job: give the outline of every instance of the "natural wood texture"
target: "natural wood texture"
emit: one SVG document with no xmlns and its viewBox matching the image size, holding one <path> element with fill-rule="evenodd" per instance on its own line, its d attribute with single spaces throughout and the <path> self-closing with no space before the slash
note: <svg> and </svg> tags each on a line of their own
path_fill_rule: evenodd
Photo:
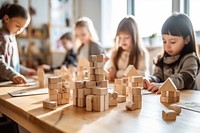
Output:
<svg viewBox="0 0 200 133">
<path fill-rule="evenodd" d="M 195 133 L 200 131 L 200 127 L 199 125 L 200 119 L 200 115 L 199 113 L 183 109 L 180 114 L 175 121 L 169 122 L 162 120 L 162 110 L 166 110 L 169 104 L 165 105 L 159 102 L 160 95 L 151 94 L 147 95 L 143 95 L 142 102 L 142 108 L 134 111 L 126 111 L 125 106 L 128 103 L 118 103 L 118 106 L 111 107 L 107 110 L 102 112 L 89 112 L 84 109 L 86 108 L 80 108 L 72 105 L 72 97 L 69 104 L 58 106 L 56 110 L 51 110 L 43 108 L 42 102 L 48 98 L 48 94 L 19 97 L 11 97 L 8 92 L 17 90 L 30 89 L 27 87 L 0 87 L 0 111 L 8 116 L 29 130 L 34 133 L 63 133 L 61 132 L 73 133 L 77 132 L 82 133 L 122 133 L 126 132 L 143 133 L 160 133 L 164 131 L 166 133 L 170 133 L 176 130 L 176 133 L 191 132 Z M 191 101 L 200 102 L 200 92 L 187 90 L 185 91 L 181 91 L 181 101 Z"/>
</svg>

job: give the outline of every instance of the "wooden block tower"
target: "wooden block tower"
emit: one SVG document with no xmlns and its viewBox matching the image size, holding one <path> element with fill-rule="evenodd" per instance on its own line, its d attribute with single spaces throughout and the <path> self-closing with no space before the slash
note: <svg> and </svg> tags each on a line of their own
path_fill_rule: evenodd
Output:
<svg viewBox="0 0 200 133">
<path fill-rule="evenodd" d="M 126 104 L 126 109 L 130 110 L 134 110 L 139 109 L 142 107 L 142 99 L 141 90 L 143 87 L 143 77 L 139 75 L 137 71 L 133 65 L 129 65 L 125 71 L 123 75 L 128 77 L 128 85 L 127 90 L 128 98 L 129 100 L 127 106 Z"/>
<path fill-rule="evenodd" d="M 108 103 L 108 80 L 105 80 L 105 76 L 103 66 L 104 64 L 103 59 L 103 55 L 91 55 L 89 59 L 90 63 L 89 72 L 89 80 L 85 80 L 75 81 L 73 85 L 73 104 L 79 107 L 85 107 L 86 105 L 86 110 L 89 111 L 103 111 L 108 109 L 109 108 Z"/>
<path fill-rule="evenodd" d="M 49 96 L 49 100 L 43 102 L 43 107 L 50 109 L 56 109 L 57 105 L 68 104 L 69 102 L 70 94 L 70 90 L 69 86 L 65 85 L 67 84 L 63 84 L 64 82 L 62 81 L 62 77 L 60 76 L 53 76 L 48 78 L 48 88 Z"/>
<path fill-rule="evenodd" d="M 117 99 L 119 103 L 126 102 L 126 97 L 127 93 L 126 89 L 128 84 L 127 80 L 128 82 L 128 78 L 124 77 L 120 79 L 115 79 L 115 89 L 114 90 L 119 94 Z"/>
<path fill-rule="evenodd" d="M 179 102 L 180 96 L 180 91 L 178 91 L 172 80 L 169 78 L 163 83 L 163 84 L 160 88 L 161 93 L 160 100 L 162 103 L 174 103 Z"/>
</svg>

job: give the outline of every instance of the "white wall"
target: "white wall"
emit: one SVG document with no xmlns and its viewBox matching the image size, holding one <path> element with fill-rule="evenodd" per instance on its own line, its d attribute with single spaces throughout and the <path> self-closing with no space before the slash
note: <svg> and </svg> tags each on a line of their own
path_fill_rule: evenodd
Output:
<svg viewBox="0 0 200 133">
<path fill-rule="evenodd" d="M 74 7 L 75 5 L 75 17 L 76 17 L 74 21 L 76 21 L 78 17 L 80 17 L 85 16 L 90 18 L 93 22 L 98 35 L 101 41 L 101 31 L 102 33 L 101 28 L 101 0 L 75 0 L 76 5 L 75 3 Z"/>
</svg>

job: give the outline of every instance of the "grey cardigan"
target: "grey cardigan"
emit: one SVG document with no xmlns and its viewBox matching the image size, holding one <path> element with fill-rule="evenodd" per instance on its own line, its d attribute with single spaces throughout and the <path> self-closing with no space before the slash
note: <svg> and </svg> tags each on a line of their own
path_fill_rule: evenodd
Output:
<svg viewBox="0 0 200 133">
<path fill-rule="evenodd" d="M 105 54 L 104 49 L 101 47 L 99 42 L 97 42 L 91 41 L 89 45 L 89 50 L 88 57 L 91 55 L 96 55 Z M 78 50 L 77 54 L 79 55 L 82 48 L 84 44 L 82 44 Z"/>
<path fill-rule="evenodd" d="M 185 89 L 197 89 L 195 79 L 198 73 L 199 67 L 198 58 L 195 53 L 191 53 L 184 56 L 180 59 L 179 58 L 180 55 L 179 55 L 175 57 L 167 57 L 163 59 L 163 67 L 160 67 L 156 65 L 154 71 L 153 76 L 150 76 L 150 79 L 154 82 L 161 83 L 165 81 L 166 79 L 170 77 L 176 86 L 178 90 Z"/>
</svg>

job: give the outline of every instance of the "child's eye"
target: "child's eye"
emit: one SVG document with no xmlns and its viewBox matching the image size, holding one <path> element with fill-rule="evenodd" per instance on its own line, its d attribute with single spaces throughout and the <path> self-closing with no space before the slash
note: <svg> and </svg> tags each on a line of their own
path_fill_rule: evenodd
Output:
<svg viewBox="0 0 200 133">
<path fill-rule="evenodd" d="M 177 42 L 173 41 L 172 40 L 171 44 L 175 44 Z"/>
</svg>

